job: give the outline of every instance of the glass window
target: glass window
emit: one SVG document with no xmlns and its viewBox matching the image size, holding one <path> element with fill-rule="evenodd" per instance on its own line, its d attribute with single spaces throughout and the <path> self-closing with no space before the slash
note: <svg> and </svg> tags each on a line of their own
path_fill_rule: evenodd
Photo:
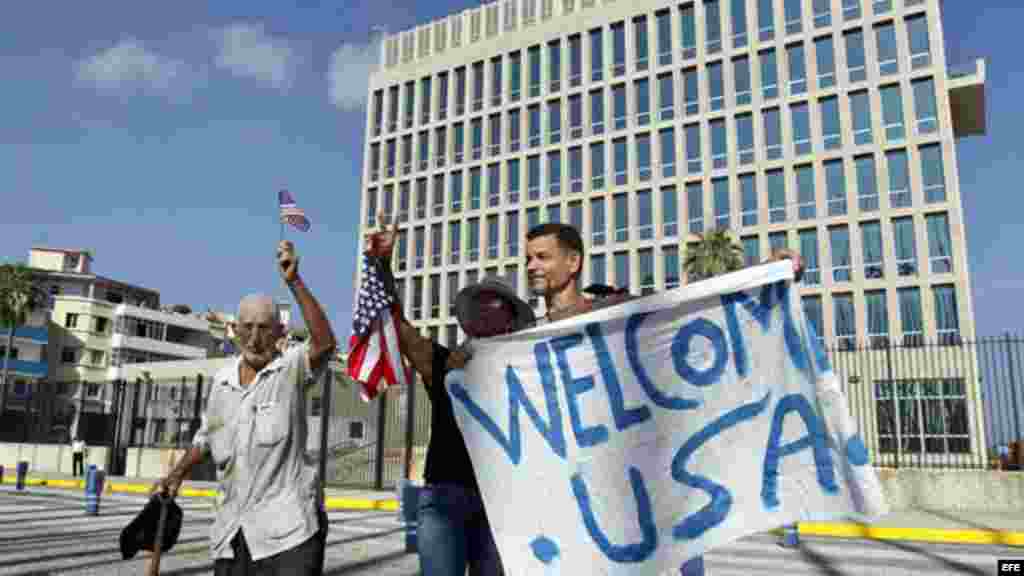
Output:
<svg viewBox="0 0 1024 576">
<path fill-rule="evenodd" d="M 643 248 L 638 251 L 638 262 L 640 286 L 641 295 L 648 295 L 655 292 L 655 280 L 654 257 L 653 248 Z"/>
<path fill-rule="evenodd" d="M 541 145 L 541 112 L 539 104 L 535 104 L 528 107 L 528 127 L 529 141 L 528 145 L 531 147 L 537 147 Z M 474 151 L 474 160 L 477 154 Z"/>
<path fill-rule="evenodd" d="M 924 13 L 912 16 L 906 19 L 909 49 L 911 54 L 910 59 L 911 69 L 919 69 L 931 66 L 930 41 L 926 15 Z"/>
<path fill-rule="evenodd" d="M 795 178 L 798 200 L 798 218 L 801 220 L 811 220 L 817 218 L 816 201 L 816 196 L 814 182 L 814 174 L 813 165 L 809 164 L 795 167 Z"/>
<path fill-rule="evenodd" d="M 719 4 L 718 0 L 704 0 L 705 20 L 705 28 L 706 54 L 714 54 L 721 51 L 721 17 Z"/>
<path fill-rule="evenodd" d="M 522 73 L 521 52 L 517 50 L 511 53 L 509 67 L 509 99 L 514 102 L 519 100 L 521 95 Z"/>
<path fill-rule="evenodd" d="M 581 200 L 577 200 L 569 203 L 568 207 L 569 217 L 569 224 L 579 231 L 583 231 L 583 204 Z"/>
<path fill-rule="evenodd" d="M 577 146 L 569 149 L 569 164 L 570 194 L 582 193 L 584 188 L 583 183 L 583 162 L 582 157 L 583 151 L 581 146 Z"/>
<path fill-rule="evenodd" d="M 903 346 L 910 347 L 923 345 L 923 319 L 921 307 L 920 291 L 919 287 L 905 287 L 897 289 L 897 294 L 901 327 L 903 335 Z"/>
<path fill-rule="evenodd" d="M 794 153 L 798 156 L 806 155 L 812 152 L 810 125 L 808 104 L 805 102 L 791 104 L 790 109 L 792 124 Z"/>
<path fill-rule="evenodd" d="M 514 153 L 520 151 L 521 131 L 521 113 L 519 108 L 508 111 L 509 145 L 509 152 Z M 461 152 L 457 154 L 457 158 L 461 161 Z M 461 128 L 461 124 L 457 127 Z"/>
<path fill-rule="evenodd" d="M 768 234 L 768 240 L 770 252 L 775 253 L 776 251 L 788 248 L 788 235 L 786 231 L 776 231 Z"/>
<path fill-rule="evenodd" d="M 421 79 L 421 96 L 420 100 L 421 108 L 421 124 L 427 124 L 430 122 L 431 110 L 431 77 L 426 77 Z"/>
<path fill-rule="evenodd" d="M 638 126 L 647 126 L 650 122 L 650 92 L 649 81 L 646 77 L 638 80 L 634 82 L 635 92 L 636 120 Z"/>
<path fill-rule="evenodd" d="M 674 178 L 676 174 L 675 163 L 676 156 L 675 145 L 674 128 L 671 127 L 660 130 L 659 134 L 659 145 L 661 158 L 660 159 L 663 178 Z"/>
<path fill-rule="evenodd" d="M 625 84 L 619 84 L 612 87 L 613 115 L 613 126 L 614 130 L 622 130 L 626 128 L 627 124 L 626 93 L 626 88 Z"/>
<path fill-rule="evenodd" d="M 738 160 L 740 165 L 746 165 L 751 164 L 755 161 L 753 126 L 753 119 L 751 113 L 738 115 L 736 118 L 737 143 Z"/>
<path fill-rule="evenodd" d="M 914 102 L 916 117 L 917 134 L 929 134 L 938 131 L 937 112 L 934 82 L 931 78 L 923 78 L 912 81 L 912 88 L 914 96 Z"/>
<path fill-rule="evenodd" d="M 756 178 L 754 174 L 742 174 L 739 178 L 741 201 L 741 225 L 744 227 L 756 226 L 758 222 L 758 199 L 756 187 Z"/>
<path fill-rule="evenodd" d="M 591 110 L 592 123 L 591 130 L 591 135 L 599 135 L 604 133 L 604 124 L 605 118 L 603 89 L 598 89 L 590 92 Z"/>
<path fill-rule="evenodd" d="M 465 140 L 464 129 L 464 124 L 461 122 L 454 124 L 454 164 L 461 164 L 464 159 Z M 518 125 L 516 125 L 510 129 L 516 130 L 516 139 L 518 142 Z M 518 121 L 518 111 L 515 111 L 515 117 Z"/>
<path fill-rule="evenodd" d="M 417 219 L 425 219 L 427 213 L 428 191 L 428 180 L 425 178 L 421 178 L 417 180 L 417 184 L 415 198 L 415 206 L 416 210 L 415 217 Z M 443 183 L 437 185 L 443 188 Z M 444 175 L 437 175 L 442 177 Z"/>
<path fill-rule="evenodd" d="M 498 215 L 489 215 L 487 218 L 487 259 L 498 259 L 499 233 Z"/>
<path fill-rule="evenodd" d="M 702 170 L 701 165 L 700 124 L 693 124 L 685 127 L 686 144 L 687 168 L 689 174 L 700 174 Z"/>
<path fill-rule="evenodd" d="M 851 278 L 849 232 L 846 225 L 834 226 L 829 228 L 833 282 L 849 282 Z"/>
<path fill-rule="evenodd" d="M 783 154 L 781 138 L 781 116 L 779 108 L 773 108 L 763 111 L 765 147 L 766 160 L 776 160 L 781 159 Z"/>
<path fill-rule="evenodd" d="M 831 0 L 813 0 L 813 15 L 815 28 L 827 27 L 831 25 Z"/>
<path fill-rule="evenodd" d="M 439 216 L 443 215 L 444 209 L 444 174 L 436 174 L 434 178 L 432 191 L 433 195 L 433 216 Z"/>
<path fill-rule="evenodd" d="M 933 286 L 936 321 L 936 331 L 940 345 L 960 345 L 959 326 L 956 292 L 954 286 L 950 285 Z"/>
<path fill-rule="evenodd" d="M 556 92 L 560 90 L 561 70 L 561 45 L 560 40 L 552 40 L 547 45 L 549 61 L 549 74 L 548 79 L 550 92 Z"/>
<path fill-rule="evenodd" d="M 746 0 L 732 0 L 731 5 L 732 32 L 733 44 L 733 48 L 741 48 L 746 47 L 748 43 L 747 34 L 747 25 Z"/>
<path fill-rule="evenodd" d="M 461 229 L 461 221 L 454 221 L 449 223 L 449 264 L 460 264 L 460 254 L 462 234 Z"/>
<path fill-rule="evenodd" d="M 902 96 L 899 84 L 895 84 L 880 88 L 883 118 L 883 127 L 888 141 L 899 141 L 904 139 L 905 135 Z"/>
<path fill-rule="evenodd" d="M 649 240 L 654 237 L 653 218 L 653 212 L 651 190 L 647 189 L 638 191 L 636 196 L 637 204 L 637 233 L 640 240 Z"/>
<path fill-rule="evenodd" d="M 930 214 L 925 217 L 928 236 L 929 256 L 931 273 L 936 274 L 951 273 L 953 270 L 948 216 L 945 212 L 944 213 Z"/>
<path fill-rule="evenodd" d="M 637 134 L 635 141 L 636 147 L 637 165 L 638 177 L 639 181 L 644 182 L 648 181 L 652 178 L 651 161 L 651 138 L 649 133 Z"/>
<path fill-rule="evenodd" d="M 519 224 L 519 211 L 506 213 L 506 256 L 511 257 L 518 257 Z"/>
<path fill-rule="evenodd" d="M 615 174 L 615 186 L 626 186 L 628 179 L 628 161 L 627 142 L 625 137 L 613 140 L 613 158 Z"/>
<path fill-rule="evenodd" d="M 615 242 L 628 242 L 629 238 L 629 223 L 628 200 L 626 193 L 620 193 L 613 196 L 613 203 L 615 226 Z"/>
<path fill-rule="evenodd" d="M 726 132 L 725 120 L 720 118 L 710 121 L 712 164 L 713 169 L 718 170 L 727 168 L 728 164 L 728 148 Z"/>
<path fill-rule="evenodd" d="M 470 172 L 471 193 L 470 200 L 470 210 L 479 210 L 481 207 L 482 181 L 481 171 L 479 167 L 473 167 Z"/>
<path fill-rule="evenodd" d="M 470 218 L 468 222 L 469 234 L 468 261 L 472 263 L 479 261 L 480 237 L 480 222 L 479 218 Z"/>
<path fill-rule="evenodd" d="M 821 296 L 804 296 L 801 300 L 804 313 L 811 328 L 820 345 L 824 346 L 823 318 L 822 303 Z"/>
<path fill-rule="evenodd" d="M 591 283 L 600 284 L 607 284 L 606 258 L 604 254 L 592 254 L 590 260 L 590 278 Z"/>
<path fill-rule="evenodd" d="M 834 150 L 842 147 L 841 129 L 838 96 L 832 96 L 824 98 L 819 101 L 821 117 L 824 150 Z"/>
<path fill-rule="evenodd" d="M 422 319 L 423 295 L 423 277 L 418 276 L 413 278 L 413 294 L 412 317 L 417 320 Z"/>
<path fill-rule="evenodd" d="M 686 185 L 687 202 L 689 225 L 689 232 L 696 234 L 703 233 L 704 229 L 703 221 L 704 211 L 702 186 L 700 182 L 691 182 Z"/>
<path fill-rule="evenodd" d="M 457 117 L 465 113 L 466 92 L 466 69 L 464 66 L 456 69 L 455 94 L 456 112 Z"/>
<path fill-rule="evenodd" d="M 677 190 L 674 185 L 662 187 L 661 192 L 662 227 L 662 235 L 667 238 L 674 237 L 678 235 L 678 209 Z"/>
<path fill-rule="evenodd" d="M 854 135 L 854 142 L 857 146 L 872 144 L 872 132 L 871 105 L 869 95 L 867 90 L 850 93 L 850 102 Z"/>
<path fill-rule="evenodd" d="M 711 111 L 723 110 L 725 104 L 724 99 L 724 82 L 723 77 L 722 62 L 718 61 L 708 65 L 709 106 Z"/>
<path fill-rule="evenodd" d="M 528 183 L 528 200 L 532 201 L 539 200 L 541 195 L 540 155 L 528 157 L 527 161 Z"/>
<path fill-rule="evenodd" d="M 733 59 L 734 77 L 736 105 L 741 106 L 749 105 L 752 100 L 752 95 L 750 65 L 748 56 L 742 56 Z"/>
<path fill-rule="evenodd" d="M 784 171 L 780 169 L 768 171 L 766 174 L 766 184 L 768 193 L 769 213 L 769 222 L 774 223 L 787 222 L 786 197 Z"/>
<path fill-rule="evenodd" d="M 448 317 L 454 318 L 456 314 L 456 310 L 455 305 L 456 297 L 459 291 L 459 277 L 458 272 L 449 272 L 447 278 L 448 308 Z"/>
<path fill-rule="evenodd" d="M 411 188 L 411 182 L 406 181 L 400 184 L 399 200 L 398 221 L 403 223 L 408 221 L 409 215 Z"/>
<path fill-rule="evenodd" d="M 583 127 L 582 94 L 574 94 L 569 97 L 569 118 L 570 138 L 574 140 L 583 137 Z"/>
<path fill-rule="evenodd" d="M 828 161 L 824 163 L 829 216 L 838 216 L 847 214 L 847 198 L 846 183 L 844 163 L 842 159 Z"/>
<path fill-rule="evenodd" d="M 850 82 L 854 83 L 863 81 L 867 79 L 866 68 L 866 62 L 864 45 L 863 32 L 859 29 L 844 31 L 844 36 L 846 47 L 847 68 Z"/>
<path fill-rule="evenodd" d="M 519 159 L 510 159 L 507 164 L 507 182 L 506 186 L 508 191 L 508 202 L 513 205 L 519 203 L 520 189 L 520 173 L 521 171 Z"/>
<path fill-rule="evenodd" d="M 561 223 L 561 206 L 558 204 L 552 204 L 547 206 L 547 223 Z"/>
<path fill-rule="evenodd" d="M 444 120 L 447 118 L 447 105 L 449 97 L 449 77 L 448 72 L 441 72 L 438 76 L 438 86 L 439 90 L 438 103 L 438 120 Z"/>
<path fill-rule="evenodd" d="M 672 290 L 680 286 L 680 277 L 681 269 L 678 246 L 674 245 L 662 246 L 662 251 L 665 282 L 665 290 Z"/>
<path fill-rule="evenodd" d="M 621 288 L 629 289 L 631 284 L 630 279 L 629 253 L 624 251 L 622 252 L 616 252 L 614 255 L 615 277 L 615 285 Z"/>
<path fill-rule="evenodd" d="M 395 166 L 397 157 L 396 150 L 396 141 L 394 139 L 387 141 L 386 175 L 389 179 L 395 176 Z"/>
<path fill-rule="evenodd" d="M 719 229 L 728 229 L 730 226 L 730 203 L 729 184 L 727 178 L 720 178 L 712 180 L 712 186 L 715 216 L 715 226 Z"/>
<path fill-rule="evenodd" d="M 856 346 L 856 326 L 854 302 L 852 294 L 837 294 L 833 297 L 835 324 L 835 332 L 837 344 L 841 350 L 853 350 Z"/>
<path fill-rule="evenodd" d="M 659 120 L 663 121 L 674 119 L 674 85 L 672 72 L 658 76 Z"/>
<path fill-rule="evenodd" d="M 532 207 L 527 209 L 526 213 L 527 225 L 527 230 L 531 230 L 540 224 L 540 212 L 538 207 Z"/>
<path fill-rule="evenodd" d="M 864 212 L 872 212 L 879 210 L 879 201 L 875 163 L 873 154 L 855 157 L 859 211 Z"/>
<path fill-rule="evenodd" d="M 501 117 L 499 113 L 494 113 L 489 118 L 489 129 L 490 145 L 489 154 L 492 156 L 500 155 L 501 151 Z"/>
<path fill-rule="evenodd" d="M 490 80 L 491 82 L 491 102 L 492 106 L 499 106 L 501 103 L 501 98 L 503 91 L 503 80 L 502 76 L 503 68 L 503 59 L 499 56 L 491 59 L 491 67 L 492 71 Z"/>
<path fill-rule="evenodd" d="M 802 281 L 805 285 L 812 286 L 820 285 L 821 280 L 820 271 L 818 238 L 817 229 L 812 228 L 800 230 L 798 234 L 799 242 L 799 252 L 804 262 L 805 268 Z"/>
<path fill-rule="evenodd" d="M 528 47 L 529 84 L 529 96 L 532 98 L 539 97 L 541 93 L 541 47 L 538 45 Z"/>
<path fill-rule="evenodd" d="M 680 18 L 681 56 L 683 60 L 692 59 L 696 57 L 696 23 L 693 3 L 680 6 L 679 11 Z"/>
<path fill-rule="evenodd" d="M 582 79 L 582 40 L 580 34 L 574 34 L 568 38 L 569 54 L 570 58 L 569 79 L 568 78 L 570 87 L 576 87 L 581 85 Z"/>
<path fill-rule="evenodd" d="M 452 172 L 449 179 L 450 191 L 450 212 L 454 214 L 460 212 L 462 208 L 463 196 L 463 175 L 461 171 Z"/>
<path fill-rule="evenodd" d="M 895 27 L 892 22 L 880 24 L 875 26 L 876 41 L 877 47 L 877 55 L 880 75 L 885 76 L 899 73 L 898 49 L 897 44 Z"/>
<path fill-rule="evenodd" d="M 886 151 L 886 156 L 889 178 L 889 199 L 891 208 L 905 208 L 912 206 L 912 197 L 909 185 L 909 170 L 906 150 L 902 149 Z"/>
<path fill-rule="evenodd" d="M 895 253 L 895 261 L 898 277 L 917 276 L 917 264 L 915 230 L 912 216 L 893 218 L 893 229 Z"/>
<path fill-rule="evenodd" d="M 699 114 L 699 98 L 698 94 L 699 90 L 698 83 L 699 82 L 697 70 L 694 68 L 683 70 L 684 113 L 688 116 Z"/>
<path fill-rule="evenodd" d="M 760 260 L 759 251 L 759 238 L 756 236 L 748 236 L 742 238 L 741 242 L 744 254 L 744 266 L 750 266 L 758 264 Z"/>
<path fill-rule="evenodd" d="M 861 236 L 863 254 L 864 274 L 866 279 L 880 279 L 884 277 L 883 247 L 883 242 L 881 232 L 881 226 L 878 221 L 861 223 Z"/>
<path fill-rule="evenodd" d="M 774 0 L 757 0 L 759 35 L 759 39 L 762 43 L 774 39 Z"/>
<path fill-rule="evenodd" d="M 625 27 L 623 22 L 619 22 L 611 25 L 613 50 L 613 76 L 618 77 L 625 74 Z"/>
<path fill-rule="evenodd" d="M 790 95 L 798 95 L 806 93 L 807 89 L 805 56 L 803 43 L 797 43 L 787 46 L 788 71 L 789 77 L 788 86 Z"/>
<path fill-rule="evenodd" d="M 888 315 L 886 294 L 884 290 L 865 291 L 866 311 L 866 322 L 868 342 L 872 348 L 886 348 L 889 343 Z"/>
<path fill-rule="evenodd" d="M 561 189 L 562 172 L 561 167 L 561 155 L 560 151 L 556 150 L 548 153 L 548 169 L 549 191 L 549 196 L 556 196 L 560 195 Z"/>
<path fill-rule="evenodd" d="M 599 191 L 604 189 L 605 167 L 605 151 L 603 142 L 595 142 L 590 145 L 591 159 L 591 189 L 594 191 Z"/>
<path fill-rule="evenodd" d="M 648 69 L 649 63 L 648 22 L 646 16 L 640 16 L 633 19 L 634 29 L 635 52 L 636 62 L 635 66 L 637 71 L 644 71 Z"/>
<path fill-rule="evenodd" d="M 925 200 L 926 203 L 937 203 L 946 201 L 943 159 L 941 145 L 939 143 L 920 146 L 919 151 Z"/>
<path fill-rule="evenodd" d="M 425 264 L 425 236 L 426 232 L 424 227 L 417 227 L 414 232 L 414 242 L 415 258 L 414 265 L 417 270 L 422 269 Z M 432 265 L 440 265 L 442 243 L 441 239 L 442 235 L 442 224 L 433 224 L 431 231 L 431 249 L 433 257 Z"/>
<path fill-rule="evenodd" d="M 668 10 L 662 10 L 656 14 L 658 66 L 666 66 L 672 64 L 671 33 L 671 12 Z"/>
<path fill-rule="evenodd" d="M 603 78 L 603 60 L 604 46 L 602 28 L 596 28 L 589 31 L 590 46 L 591 78 L 593 82 L 600 82 Z"/>
<path fill-rule="evenodd" d="M 861 0 L 842 0 L 844 20 L 848 21 L 858 19 L 861 17 Z"/>
<path fill-rule="evenodd" d="M 606 215 L 605 202 L 604 198 L 591 198 L 591 245 L 595 247 L 604 245 L 606 237 Z"/>
<path fill-rule="evenodd" d="M 472 107 L 473 111 L 479 111 L 483 109 L 484 87 L 484 63 L 482 61 L 472 64 L 472 70 L 473 83 L 472 92 Z"/>
<path fill-rule="evenodd" d="M 407 175 L 411 173 L 412 167 L 412 146 L 413 144 L 411 135 L 407 135 L 403 137 L 402 148 L 402 174 Z M 424 142 L 421 138 L 421 154 L 425 154 L 428 142 Z"/>
<path fill-rule="evenodd" d="M 873 9 L 875 14 L 878 15 L 884 14 L 890 12 L 892 9 L 892 0 L 873 0 Z"/>
<path fill-rule="evenodd" d="M 548 102 L 548 120 L 549 144 L 558 144 L 561 140 L 561 100 L 553 100 Z"/>
<path fill-rule="evenodd" d="M 834 86 L 836 82 L 835 75 L 834 44 L 831 34 L 828 36 L 820 37 L 815 40 L 815 47 L 818 81 L 819 89 L 825 89 Z M 823 0 L 828 4 L 830 0 Z"/>
<path fill-rule="evenodd" d="M 802 30 L 802 6 L 803 0 L 784 0 L 784 10 L 786 34 L 789 35 L 799 34 Z"/>
</svg>

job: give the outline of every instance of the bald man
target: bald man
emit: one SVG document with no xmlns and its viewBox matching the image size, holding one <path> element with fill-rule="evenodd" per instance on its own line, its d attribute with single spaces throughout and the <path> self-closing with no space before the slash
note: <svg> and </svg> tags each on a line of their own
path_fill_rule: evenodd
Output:
<svg viewBox="0 0 1024 576">
<path fill-rule="evenodd" d="M 322 575 L 327 522 L 318 500 L 319 479 L 315 465 L 304 458 L 307 440 L 305 388 L 314 383 L 336 347 L 336 339 L 323 311 L 298 275 L 298 260 L 291 242 L 281 242 L 277 252 L 278 269 L 300 307 L 310 336 L 306 343 L 281 351 L 277 344 L 285 332 L 277 316 L 273 300 L 265 295 L 249 295 L 241 300 L 234 328 L 242 350 L 240 356 L 215 376 L 200 427 L 190 449 L 168 476 L 158 482 L 153 491 L 174 496 L 194 465 L 211 455 L 217 467 L 220 484 L 210 541 L 216 576 L 263 574 Z"/>
</svg>

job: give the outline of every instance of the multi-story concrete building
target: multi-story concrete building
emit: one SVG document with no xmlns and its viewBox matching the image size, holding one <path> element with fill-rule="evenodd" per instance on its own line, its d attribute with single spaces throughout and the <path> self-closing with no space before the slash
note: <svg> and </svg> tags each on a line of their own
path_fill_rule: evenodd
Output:
<svg viewBox="0 0 1024 576">
<path fill-rule="evenodd" d="M 452 303 L 457 289 L 484 272 L 510 273 L 525 298 L 524 232 L 541 221 L 566 221 L 580 228 L 587 248 L 582 280 L 627 286 L 636 294 L 674 288 L 686 278 L 680 263 L 694 235 L 719 227 L 733 231 L 749 263 L 761 262 L 773 247 L 788 246 L 801 252 L 808 266 L 800 291 L 807 314 L 828 346 L 843 350 L 920 346 L 925 340 L 952 347 L 975 335 L 955 145 L 958 138 L 985 132 L 984 61 L 956 72 L 946 65 L 940 0 L 501 0 L 384 38 L 380 68 L 370 78 L 360 228 L 372 227 L 379 209 L 403 222 L 394 264 L 410 319 L 450 344 L 458 339 Z M 874 429 L 873 451 L 905 450 L 976 453 L 983 444 L 976 370 L 951 373 L 894 370 L 864 371 L 862 426 Z M 903 418 L 893 431 L 878 423 L 878 409 Z M 939 400 L 941 431 L 921 421 L 934 410 L 932 400 Z"/>
</svg>

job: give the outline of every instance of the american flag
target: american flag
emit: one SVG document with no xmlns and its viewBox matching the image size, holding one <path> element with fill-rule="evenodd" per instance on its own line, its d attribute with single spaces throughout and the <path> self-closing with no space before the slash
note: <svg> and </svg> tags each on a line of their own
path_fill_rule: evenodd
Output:
<svg viewBox="0 0 1024 576">
<path fill-rule="evenodd" d="M 303 209 L 298 207 L 290 193 L 286 190 L 279 191 L 280 216 L 281 222 L 288 224 L 303 232 L 309 231 L 311 224 Z"/>
<path fill-rule="evenodd" d="M 410 379 L 402 362 L 398 338 L 398 315 L 394 308 L 396 301 L 385 284 L 382 268 L 384 264 L 380 259 L 363 254 L 362 261 L 363 276 L 353 316 L 353 332 L 350 339 L 347 370 L 350 377 L 362 385 L 362 399 L 367 402 L 373 399 L 390 385 L 404 386 Z"/>
</svg>

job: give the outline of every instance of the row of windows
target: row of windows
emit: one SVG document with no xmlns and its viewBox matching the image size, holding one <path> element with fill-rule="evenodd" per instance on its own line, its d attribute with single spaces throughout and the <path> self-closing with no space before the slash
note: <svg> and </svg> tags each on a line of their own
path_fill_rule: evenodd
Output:
<svg viewBox="0 0 1024 576">
<path fill-rule="evenodd" d="M 621 241 L 629 241 L 628 228 L 636 228 L 638 240 L 655 238 L 654 224 L 659 223 L 662 237 L 677 236 L 682 221 L 686 232 L 697 233 L 716 228 L 744 229 L 764 225 L 871 214 L 887 208 L 893 210 L 944 203 L 948 199 L 941 143 L 921 145 L 914 153 L 921 175 L 912 180 L 907 149 L 892 149 L 879 156 L 871 153 L 739 175 L 663 185 L 656 189 L 648 188 L 589 197 L 590 214 L 587 230 L 593 230 L 592 245 L 605 243 L 606 203 L 611 203 L 616 230 L 625 230 Z M 519 160 L 512 160 L 506 165 L 511 174 L 503 187 L 492 179 L 485 198 L 480 170 L 469 171 L 470 191 L 467 199 L 463 192 L 463 172 L 453 172 L 448 179 L 448 200 L 446 212 L 444 174 L 434 178 L 430 218 L 459 218 L 465 205 L 468 222 L 484 222 L 497 229 L 498 216 L 505 201 L 508 226 L 518 226 L 520 212 Z M 402 223 L 412 220 L 419 239 L 428 225 L 428 179 L 400 184 L 396 217 Z M 548 221 L 560 221 L 564 209 L 568 222 L 583 229 L 584 199 L 525 206 L 527 224 L 539 223 L 543 213 Z M 383 188 L 383 207 L 379 203 L 377 188 L 368 190 L 366 225 L 375 227 L 378 210 L 388 215 L 396 214 L 394 187 Z M 527 200 L 531 203 L 542 200 L 538 166 L 531 167 Z M 582 192 L 582 181 L 573 179 L 572 193 Z M 497 163 L 489 171 L 488 179 L 500 177 Z M 555 183 L 550 183 L 549 196 L 560 196 Z M 400 249 L 409 231 L 402 230 L 399 237 Z M 488 233 L 488 237 L 497 245 L 497 235 Z M 443 223 L 434 221 L 433 228 L 439 230 Z M 879 166 L 878 158 L 884 158 L 884 166 Z M 448 224 L 461 227 L 460 220 Z M 518 237 L 510 231 L 508 238 Z"/>
<path fill-rule="evenodd" d="M 505 58 L 500 56 L 453 70 L 454 90 L 449 90 L 449 71 L 374 91 L 370 112 L 373 137 L 382 136 L 385 116 L 389 133 L 399 132 L 399 115 L 403 117 L 401 130 L 413 129 L 419 116 L 419 126 L 447 119 L 449 106 L 454 106 L 456 118 L 467 113 L 467 95 L 471 102 L 470 113 L 502 105 L 505 97 L 512 103 L 522 100 L 522 51 L 514 51 Z M 763 97 L 767 99 L 779 96 L 779 73 L 775 47 L 732 57 L 737 107 L 750 102 L 751 58 L 758 58 Z M 569 67 L 566 78 L 561 63 L 561 39 L 547 43 L 548 67 L 545 76 L 549 94 L 557 94 L 566 79 L 570 89 L 583 86 L 582 35 L 568 37 Z M 687 103 L 696 102 L 699 89 L 698 68 L 707 79 L 706 91 L 711 112 L 725 107 L 723 70 L 731 60 L 720 58 L 703 65 L 684 68 L 679 79 Z M 873 25 L 875 61 L 878 75 L 882 77 L 901 73 L 901 59 L 897 31 L 898 21 L 890 20 Z M 928 68 L 932 62 L 927 16 L 922 12 L 907 17 L 903 22 L 909 53 L 908 70 Z M 865 28 L 855 27 L 841 32 L 849 82 L 856 83 L 868 79 Z M 785 52 L 785 79 L 790 95 L 804 94 L 808 86 L 805 42 L 797 40 L 778 49 Z M 819 90 L 836 85 L 836 38 L 830 33 L 808 41 L 814 48 Z M 590 84 L 604 81 L 604 46 L 601 29 L 590 31 Z M 542 98 L 541 46 L 527 48 L 529 98 Z M 636 35 L 638 43 L 635 73 L 647 75 L 650 52 L 647 46 L 645 32 Z M 612 79 L 625 77 L 624 40 L 616 36 Z M 672 50 L 659 41 L 658 63 L 659 67 L 672 65 Z M 659 85 L 673 82 L 674 71 L 659 72 L 655 67 L 654 74 Z M 688 36 L 684 34 L 684 61 L 696 57 L 696 52 L 687 47 Z M 641 17 L 633 21 L 646 30 L 646 17 Z M 625 29 L 614 24 L 611 28 L 616 35 Z M 659 30 L 669 23 L 659 15 Z M 488 76 L 489 91 L 485 89 L 485 69 Z M 433 84 L 437 86 L 437 95 L 431 92 Z M 471 79 L 467 94 L 467 72 Z"/>
<path fill-rule="evenodd" d="M 626 184 L 629 165 L 628 142 L 632 140 L 638 179 L 645 180 L 652 178 L 651 163 L 660 162 L 664 178 L 676 176 L 677 157 L 686 159 L 685 174 L 696 175 L 707 170 L 725 170 L 732 166 L 737 167 L 841 149 L 845 147 L 903 143 L 911 132 L 922 138 L 939 132 L 935 81 L 929 76 L 910 81 L 913 125 L 909 129 L 904 110 L 904 86 L 898 83 L 819 98 L 813 101 L 794 101 L 783 107 L 776 106 L 674 126 L 654 128 L 612 138 L 611 143 L 603 140 L 588 142 L 592 189 L 604 187 L 604 171 L 609 159 L 615 170 L 616 185 Z M 414 151 L 413 135 L 387 142 L 382 151 L 381 144 L 371 144 L 369 160 L 370 182 L 380 181 L 382 159 L 385 178 L 390 179 L 430 170 L 430 155 L 435 157 L 434 167 L 443 169 L 450 154 L 455 167 L 465 163 L 467 150 L 474 165 L 507 153 L 529 154 L 531 149 L 558 145 L 563 142 L 561 101 L 549 102 L 546 138 L 542 134 L 540 107 L 528 108 L 527 143 L 522 142 L 523 124 L 519 108 L 507 112 L 503 126 L 501 113 L 489 117 L 485 148 L 484 119 L 477 118 L 470 123 L 470 137 L 467 141 L 463 122 L 451 125 L 452 139 L 448 139 L 448 127 L 437 128 L 432 139 L 427 131 L 419 133 Z M 568 178 L 581 181 L 583 177 L 584 145 L 546 150 L 546 170 L 552 183 L 559 186 L 563 177 L 561 166 L 563 155 L 568 161 Z M 584 137 L 579 98 L 570 102 L 569 126 L 565 139 L 569 143 Z M 616 103 L 612 132 L 626 129 L 630 125 L 624 103 Z M 531 181 L 540 179 L 541 153 L 526 157 Z M 590 136 L 604 134 L 604 109 L 591 123 Z M 638 130 L 651 125 L 649 112 L 638 112 L 634 126 Z M 510 185 L 518 185 L 518 174 L 509 173 Z M 705 164 L 706 156 L 710 156 L 710 166 Z M 876 137 L 876 120 L 880 131 Z"/>
</svg>

